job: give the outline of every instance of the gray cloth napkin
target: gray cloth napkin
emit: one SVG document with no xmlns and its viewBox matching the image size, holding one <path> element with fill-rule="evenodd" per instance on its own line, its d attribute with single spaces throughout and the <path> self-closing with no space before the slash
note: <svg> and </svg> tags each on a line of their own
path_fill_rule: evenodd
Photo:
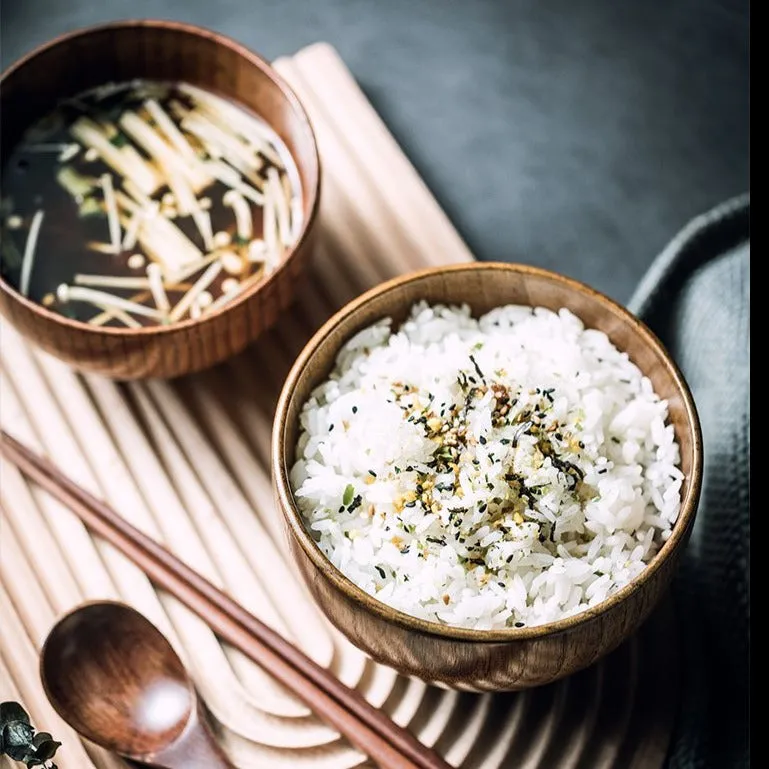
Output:
<svg viewBox="0 0 769 769">
<path fill-rule="evenodd" d="M 692 221 L 655 261 L 628 305 L 661 339 L 680 366 L 692 390 L 702 426 L 704 447 L 704 485 L 694 530 L 673 588 L 681 645 L 682 699 L 667 765 L 669 769 L 729 769 L 749 766 L 749 708 L 750 595 L 749 591 L 750 527 L 749 486 L 750 469 L 749 326 L 750 272 L 749 199 L 747 195 L 729 201 Z"/>
</svg>

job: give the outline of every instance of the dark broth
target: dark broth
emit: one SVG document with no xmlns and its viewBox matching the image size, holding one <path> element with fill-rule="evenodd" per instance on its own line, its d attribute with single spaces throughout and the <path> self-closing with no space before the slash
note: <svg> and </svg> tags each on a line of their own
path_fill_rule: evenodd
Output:
<svg viewBox="0 0 769 769">
<path fill-rule="evenodd" d="M 222 297 L 226 281 L 251 282 L 268 273 L 291 242 L 278 241 L 279 254 L 266 255 L 263 261 L 248 260 L 249 242 L 264 240 L 263 206 L 247 199 L 252 223 L 251 239 L 238 238 L 234 209 L 225 205 L 222 198 L 233 188 L 217 179 L 194 192 L 196 201 L 205 203 L 218 248 L 208 247 L 194 216 L 178 214 L 178 200 L 171 202 L 163 165 L 117 125 L 127 109 L 144 117 L 148 126 L 172 145 L 142 104 L 153 97 L 180 130 L 202 164 L 213 160 L 234 170 L 225 157 L 215 158 L 197 136 L 181 128 L 183 121 L 175 117 L 179 109 L 193 111 L 202 104 L 176 84 L 135 82 L 96 89 L 63 102 L 54 111 L 30 128 L 9 156 L 2 173 L 2 256 L 0 272 L 7 282 L 19 291 L 24 251 L 34 213 L 43 211 L 27 292 L 29 298 L 71 318 L 85 322 L 103 314 L 104 307 L 89 301 L 64 300 L 56 292 L 60 285 L 73 285 L 74 275 L 146 278 L 146 267 L 153 259 L 140 242 L 125 249 L 127 208 L 118 207 L 124 218 L 120 230 L 120 250 L 115 254 L 95 250 L 87 244 L 111 245 L 104 187 L 95 183 L 87 193 L 75 196 L 56 179 L 65 166 L 88 180 L 100 180 L 105 173 L 111 176 L 114 190 L 137 202 L 126 190 L 125 178 L 71 135 L 73 124 L 85 115 L 109 133 L 110 144 L 119 149 L 130 144 L 162 181 L 149 197 L 159 205 L 159 215 L 168 218 L 205 257 L 217 252 L 239 255 L 242 265 L 241 272 L 222 270 L 205 289 L 209 303 Z M 253 175 L 266 184 L 270 167 L 277 170 L 290 214 L 298 218 L 298 174 L 286 147 L 262 120 L 239 106 L 235 107 L 260 127 L 256 134 L 270 137 L 274 154 L 254 152 L 263 165 Z M 207 263 L 181 281 L 170 282 L 171 269 L 164 273 L 165 290 L 172 309 L 205 271 Z M 149 289 L 91 286 L 95 289 L 155 308 Z M 131 313 L 133 319 L 144 326 L 168 321 Z M 241 175 L 241 181 L 259 192 L 259 187 Z M 114 317 L 102 325 L 125 326 Z M 299 222 L 291 221 L 292 233 L 298 232 Z M 135 254 L 143 255 L 145 263 L 137 266 L 138 259 Z M 232 242 L 223 246 L 224 232 Z M 269 159 L 278 156 L 281 164 Z"/>
</svg>

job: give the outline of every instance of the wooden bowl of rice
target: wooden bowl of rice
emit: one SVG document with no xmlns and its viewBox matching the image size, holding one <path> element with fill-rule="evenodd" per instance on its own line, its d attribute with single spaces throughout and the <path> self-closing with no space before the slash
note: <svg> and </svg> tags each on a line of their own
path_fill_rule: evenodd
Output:
<svg viewBox="0 0 769 769">
<path fill-rule="evenodd" d="M 195 318 L 191 313 L 167 324 L 138 327 L 96 325 L 66 317 L 31 299 L 0 277 L 0 313 L 36 345 L 78 369 L 123 379 L 175 377 L 212 366 L 242 350 L 275 322 L 292 301 L 305 264 L 312 252 L 320 191 L 320 165 L 314 132 L 305 110 L 291 88 L 268 62 L 238 43 L 212 31 L 173 21 L 137 20 L 111 23 L 71 32 L 46 43 L 10 66 L 0 77 L 0 105 L 3 115 L 2 160 L 4 164 L 26 129 L 66 99 L 106 84 L 146 81 L 188 84 L 248 109 L 261 118 L 280 139 L 291 154 L 302 186 L 296 209 L 301 212 L 301 225 L 273 270 L 259 281 L 245 281 L 233 298 Z"/>
<path fill-rule="evenodd" d="M 273 484 L 294 559 L 322 611 L 359 649 L 401 673 L 452 688 L 486 691 L 515 690 L 546 684 L 590 665 L 632 635 L 664 596 L 694 523 L 701 485 L 702 447 L 697 411 L 684 378 L 654 333 L 624 308 L 586 285 L 542 269 L 516 264 L 477 263 L 421 271 L 386 282 L 346 305 L 315 334 L 294 364 L 279 399 L 272 439 Z M 514 344 L 504 334 L 527 334 L 506 365 L 527 365 L 534 374 L 555 369 L 556 385 L 509 391 L 506 369 L 492 365 Z M 451 353 L 474 341 L 467 361 Z M 590 373 L 580 370 L 589 360 L 602 362 Z M 623 373 L 617 390 L 609 366 Z M 391 317 L 393 334 L 382 320 Z M 555 512 L 546 505 L 559 499 Z M 457 364 L 459 375 L 447 380 Z"/>
</svg>

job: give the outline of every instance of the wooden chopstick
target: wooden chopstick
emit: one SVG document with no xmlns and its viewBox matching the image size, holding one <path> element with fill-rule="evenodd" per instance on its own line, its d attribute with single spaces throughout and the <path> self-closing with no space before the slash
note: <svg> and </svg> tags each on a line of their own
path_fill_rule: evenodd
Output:
<svg viewBox="0 0 769 769">
<path fill-rule="evenodd" d="M 448 764 L 436 753 L 420 743 L 416 738 L 319 665 L 163 547 L 130 524 L 108 505 L 86 491 L 66 476 L 49 460 L 37 454 L 5 432 L 0 430 L 0 453 L 40 486 L 78 515 L 89 529 L 109 542 L 142 569 L 155 584 L 174 596 L 205 620 L 217 635 L 244 653 L 305 702 L 320 718 L 333 727 L 384 769 L 450 769 Z"/>
</svg>

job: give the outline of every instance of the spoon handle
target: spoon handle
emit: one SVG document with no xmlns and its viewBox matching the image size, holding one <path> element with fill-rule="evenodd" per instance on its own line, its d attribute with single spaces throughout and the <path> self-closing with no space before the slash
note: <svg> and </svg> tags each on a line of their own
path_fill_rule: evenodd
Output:
<svg viewBox="0 0 769 769">
<path fill-rule="evenodd" d="M 209 728 L 206 717 L 199 704 L 196 711 L 190 718 L 183 734 L 169 747 L 159 752 L 153 757 L 153 761 L 167 769 L 234 769 L 234 765 L 229 760 L 213 736 Z"/>
</svg>

